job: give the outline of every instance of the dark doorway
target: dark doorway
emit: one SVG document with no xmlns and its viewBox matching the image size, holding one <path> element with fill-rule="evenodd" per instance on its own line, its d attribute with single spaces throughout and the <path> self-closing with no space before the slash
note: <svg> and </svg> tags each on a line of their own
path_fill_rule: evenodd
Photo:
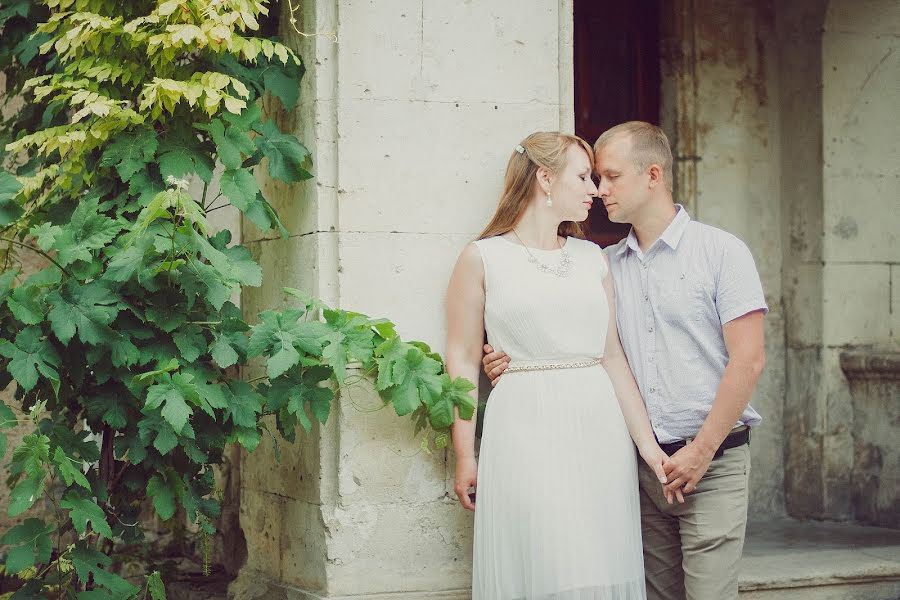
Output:
<svg viewBox="0 0 900 600">
<path fill-rule="evenodd" d="M 659 29 L 659 0 L 574 0 L 575 125 L 577 134 L 592 144 L 603 131 L 616 124 L 630 120 L 642 120 L 658 124 L 660 113 Z M 630 226 L 610 222 L 602 203 L 596 202 L 586 225 L 588 238 L 602 246 L 617 242 L 628 233 Z"/>
</svg>

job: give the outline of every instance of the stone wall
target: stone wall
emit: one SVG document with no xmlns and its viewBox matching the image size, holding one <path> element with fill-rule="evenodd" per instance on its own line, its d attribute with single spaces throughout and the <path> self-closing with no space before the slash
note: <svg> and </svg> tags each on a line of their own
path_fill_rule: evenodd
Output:
<svg viewBox="0 0 900 600">
<path fill-rule="evenodd" d="M 840 357 L 841 366 L 850 384 L 853 415 L 853 466 L 850 482 L 853 519 L 866 523 L 900 529 L 900 449 L 896 442 L 900 437 L 900 352 L 857 351 L 843 352 Z"/>
<path fill-rule="evenodd" d="M 796 193 L 784 199 L 792 204 L 789 232 L 791 251 L 785 270 L 788 293 L 788 365 L 786 482 L 788 511 L 792 516 L 839 519 L 853 518 L 857 514 L 851 486 L 856 458 L 854 399 L 839 360 L 842 351 L 865 348 L 897 349 L 900 338 L 897 320 L 900 213 L 896 207 L 896 189 L 900 174 L 898 162 L 896 106 L 900 103 L 900 53 L 896 52 L 900 23 L 900 5 L 889 0 L 839 1 L 805 3 L 807 21 L 795 21 L 804 28 L 795 62 L 786 73 L 784 96 L 795 107 L 795 121 L 787 121 L 783 136 L 791 138 L 795 153 L 786 157 L 784 179 Z M 810 65 L 820 67 L 818 79 Z M 799 79 L 805 86 L 792 89 Z"/>
<path fill-rule="evenodd" d="M 525 9 L 515 0 L 476 3 L 333 1 L 301 1 L 297 25 L 303 32 L 337 33 L 338 44 L 326 35 L 309 37 L 286 34 L 310 67 L 302 82 L 301 105 L 295 114 L 281 117 L 313 151 L 315 179 L 296 186 L 276 188 L 277 205 L 291 234 L 289 240 L 269 239 L 244 223 L 244 238 L 267 273 L 263 288 L 244 292 L 243 307 L 248 315 L 283 304 L 282 286 L 299 287 L 333 305 L 395 320 L 402 337 L 423 340 L 442 352 L 444 343 L 444 293 L 457 253 L 475 236 L 496 205 L 506 162 L 515 145 L 534 129 L 573 129 L 571 1 L 541 0 Z M 249 561 L 231 592 L 237 598 L 276 597 L 277 589 L 303 590 L 300 597 L 389 594 L 391 598 L 466 597 L 470 579 L 472 517 L 458 506 L 451 491 L 453 467 L 446 451 L 429 455 L 421 451 L 408 419 L 399 419 L 388 410 L 368 411 L 380 401 L 363 386 L 343 392 L 340 411 L 295 446 L 282 444 L 279 464 L 268 441 L 242 463 L 241 523 L 249 544 Z"/>
</svg>

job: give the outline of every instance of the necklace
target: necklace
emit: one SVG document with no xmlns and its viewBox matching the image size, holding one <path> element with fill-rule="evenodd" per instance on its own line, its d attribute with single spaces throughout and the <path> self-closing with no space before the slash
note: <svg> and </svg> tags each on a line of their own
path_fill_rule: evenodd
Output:
<svg viewBox="0 0 900 600">
<path fill-rule="evenodd" d="M 560 262 L 557 266 L 553 267 L 537 259 L 528 247 L 513 228 L 512 231 L 515 236 L 529 255 L 529 262 L 535 265 L 541 272 L 550 273 L 559 277 L 566 277 L 570 270 L 572 264 L 572 260 L 567 250 L 558 243 L 560 251 Z"/>
</svg>

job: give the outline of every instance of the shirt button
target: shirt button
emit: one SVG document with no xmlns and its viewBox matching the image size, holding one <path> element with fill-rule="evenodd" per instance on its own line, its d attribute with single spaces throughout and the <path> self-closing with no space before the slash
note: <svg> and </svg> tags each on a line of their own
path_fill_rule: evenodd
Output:
<svg viewBox="0 0 900 600">
<path fill-rule="evenodd" d="M 653 355 L 650 355 L 648 358 L 649 362 L 654 362 L 655 359 Z"/>
<path fill-rule="evenodd" d="M 644 269 L 647 269 L 648 267 L 648 265 L 646 264 L 642 264 L 642 268 Z"/>
<path fill-rule="evenodd" d="M 652 326 L 648 328 L 648 332 L 653 332 L 654 330 L 654 329 Z"/>
<path fill-rule="evenodd" d="M 651 387 L 649 391 L 651 392 L 649 393 L 656 393 L 656 388 L 652 387 Z"/>
<path fill-rule="evenodd" d="M 645 300 L 649 301 L 649 295 L 645 295 L 644 298 Z"/>
</svg>

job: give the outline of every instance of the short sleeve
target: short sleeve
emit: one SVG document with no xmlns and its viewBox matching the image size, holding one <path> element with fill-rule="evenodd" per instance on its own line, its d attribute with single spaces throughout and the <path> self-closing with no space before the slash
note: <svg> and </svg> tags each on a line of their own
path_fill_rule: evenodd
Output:
<svg viewBox="0 0 900 600">
<path fill-rule="evenodd" d="M 716 295 L 716 306 L 721 325 L 754 311 L 761 310 L 766 314 L 768 310 L 759 275 L 752 255 L 746 244 L 735 237 L 729 235 L 723 246 Z"/>
</svg>

